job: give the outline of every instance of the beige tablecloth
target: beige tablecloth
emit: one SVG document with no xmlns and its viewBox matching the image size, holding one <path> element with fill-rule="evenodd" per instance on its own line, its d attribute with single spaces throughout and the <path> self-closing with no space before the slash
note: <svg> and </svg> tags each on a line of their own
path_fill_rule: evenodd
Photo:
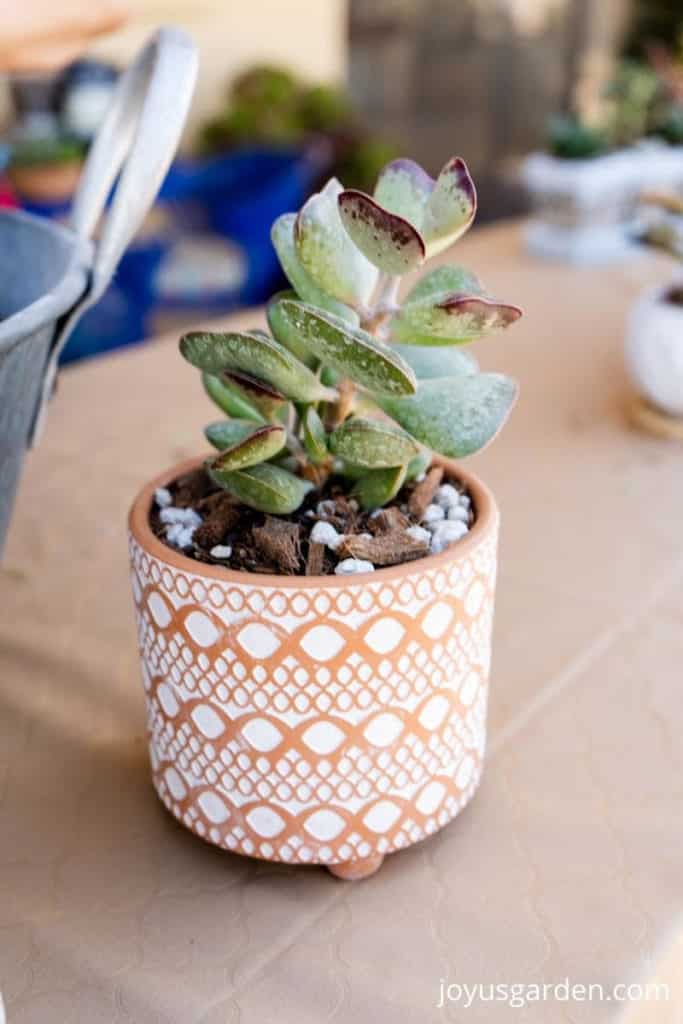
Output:
<svg viewBox="0 0 683 1024">
<path fill-rule="evenodd" d="M 510 372 L 521 380 L 522 400 L 497 443 L 472 463 L 500 497 L 503 525 L 491 702 L 489 759 L 482 788 L 470 807 L 437 837 L 387 860 L 378 875 L 360 884 L 342 884 L 322 870 L 281 867 L 241 859 L 205 845 L 176 825 L 159 805 L 148 780 L 143 710 L 126 562 L 125 512 L 136 489 L 157 470 L 201 449 L 200 428 L 212 414 L 196 376 L 167 340 L 65 371 L 42 446 L 28 461 L 0 579 L 0 981 L 10 1024 L 315 1024 L 325 1021 L 412 1022 L 679 1022 L 683 1020 L 683 546 L 683 448 L 636 435 L 625 424 L 621 345 L 626 310 L 643 284 L 663 279 L 667 265 L 648 256 L 606 271 L 540 264 L 522 253 L 518 224 L 473 233 L 454 254 L 480 273 L 496 294 L 525 306 L 525 321 L 477 346 L 482 365 Z M 604 986 L 604 998 L 564 1000 L 562 988 L 544 1001 L 488 1001 L 491 985 L 562 984 Z M 667 982 L 670 996 L 622 1002 L 613 985 Z M 477 995 L 451 999 L 440 1009 L 442 978 Z"/>
</svg>

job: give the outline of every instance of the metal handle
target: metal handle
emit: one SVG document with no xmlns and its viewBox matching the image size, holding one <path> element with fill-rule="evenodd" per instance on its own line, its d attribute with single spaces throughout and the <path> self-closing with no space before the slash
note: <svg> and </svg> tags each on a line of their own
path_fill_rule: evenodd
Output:
<svg viewBox="0 0 683 1024">
<path fill-rule="evenodd" d="M 41 393 L 30 433 L 29 444 L 35 446 L 42 430 L 48 400 L 54 388 L 59 356 L 73 328 L 84 311 L 104 293 L 127 246 L 142 224 L 154 201 L 175 153 L 189 108 L 197 75 L 198 59 L 194 43 L 183 31 L 165 26 L 156 33 L 119 80 L 111 105 L 90 149 L 73 205 L 70 225 L 79 237 L 89 240 L 104 212 L 102 235 L 94 245 L 94 259 L 89 287 L 77 304 L 63 320 L 53 341 L 44 375 Z M 120 174 L 110 207 L 105 210 L 112 187 Z"/>
<path fill-rule="evenodd" d="M 73 229 L 80 237 L 90 238 L 104 210 L 113 183 L 121 172 L 112 203 L 105 216 L 102 234 L 96 246 L 91 289 L 88 298 L 89 303 L 99 298 L 109 283 L 121 256 L 139 228 L 153 203 L 177 148 L 191 100 L 197 73 L 197 51 L 187 34 L 175 28 L 161 28 L 145 47 L 119 81 L 111 106 L 89 152 L 74 203 L 71 221 Z"/>
</svg>

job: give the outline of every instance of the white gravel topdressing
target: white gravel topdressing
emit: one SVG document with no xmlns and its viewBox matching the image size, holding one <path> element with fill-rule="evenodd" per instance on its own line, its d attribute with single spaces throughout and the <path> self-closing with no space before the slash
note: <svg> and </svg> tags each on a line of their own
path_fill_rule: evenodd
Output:
<svg viewBox="0 0 683 1024">
<path fill-rule="evenodd" d="M 433 502 L 427 506 L 420 523 L 407 527 L 404 532 L 414 540 L 429 544 L 429 554 L 438 554 L 467 535 L 473 520 L 471 498 L 449 482 L 435 490 Z M 165 527 L 165 537 L 168 543 L 182 550 L 192 547 L 195 530 L 202 524 L 202 518 L 193 508 L 181 508 L 173 506 L 171 493 L 166 487 L 155 490 L 154 499 L 159 511 L 159 519 Z M 324 545 L 334 552 L 346 538 L 324 517 L 335 515 L 337 510 L 334 500 L 326 499 L 319 502 L 315 510 L 307 513 L 309 517 L 320 517 L 311 530 L 310 541 Z M 346 558 L 338 562 L 334 571 L 338 576 L 374 571 L 374 564 L 362 559 Z M 231 545 L 214 545 L 209 554 L 217 560 L 228 560 L 232 554 Z M 383 512 L 378 508 L 369 516 L 374 519 Z M 371 539 L 371 534 L 360 534 L 360 538 Z"/>
</svg>

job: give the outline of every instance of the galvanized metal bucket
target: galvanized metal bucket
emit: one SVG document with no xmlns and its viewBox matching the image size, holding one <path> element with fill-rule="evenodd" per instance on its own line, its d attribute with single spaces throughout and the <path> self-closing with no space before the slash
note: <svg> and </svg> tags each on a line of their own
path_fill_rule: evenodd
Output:
<svg viewBox="0 0 683 1024">
<path fill-rule="evenodd" d="M 196 80 L 197 56 L 194 44 L 183 32 L 167 27 L 157 32 L 119 81 L 109 112 L 89 152 L 74 204 L 70 224 L 67 228 L 15 210 L 0 213 L 0 554 L 3 548 L 26 449 L 36 444 L 44 420 L 46 404 L 54 389 L 59 354 L 82 313 L 99 299 L 109 283 L 120 258 L 150 209 L 177 148 Z M 118 177 L 111 203 L 106 202 Z M 98 225 L 98 239 L 93 242 L 93 233 Z"/>
</svg>

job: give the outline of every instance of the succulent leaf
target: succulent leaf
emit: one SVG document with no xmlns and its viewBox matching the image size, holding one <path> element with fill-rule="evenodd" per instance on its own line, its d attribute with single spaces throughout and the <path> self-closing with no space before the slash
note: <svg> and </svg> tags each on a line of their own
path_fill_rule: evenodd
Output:
<svg viewBox="0 0 683 1024">
<path fill-rule="evenodd" d="M 427 247 L 427 253 L 430 258 L 448 248 L 468 229 L 475 217 L 477 205 L 476 190 L 465 163 L 460 157 L 454 157 L 447 162 L 440 173 L 427 203 L 420 228 Z"/>
<path fill-rule="evenodd" d="M 455 376 L 463 374 L 468 375 L 479 373 L 479 367 L 475 357 L 468 352 L 456 347 L 429 347 L 417 345 L 395 344 L 391 347 L 412 367 L 415 372 L 418 380 Z"/>
<path fill-rule="evenodd" d="M 264 462 L 246 469 L 235 471 L 228 471 L 214 468 L 211 463 L 207 463 L 207 470 L 214 483 L 227 490 L 249 507 L 274 515 L 287 515 L 298 508 L 313 485 L 282 468 L 271 463 Z"/>
<path fill-rule="evenodd" d="M 522 316 L 520 307 L 498 302 L 484 296 L 461 294 L 451 294 L 434 303 L 412 303 L 403 308 L 392 321 L 392 336 L 398 341 L 414 345 L 443 346 L 469 343 L 492 330 L 506 328 Z"/>
<path fill-rule="evenodd" d="M 422 223 L 425 208 L 435 184 L 434 179 L 419 165 L 414 160 L 399 158 L 386 165 L 380 173 L 374 192 L 375 201 L 389 211 L 404 218 L 419 229 Z"/>
<path fill-rule="evenodd" d="M 426 275 L 408 295 L 401 310 L 392 321 L 392 337 L 398 341 L 414 345 L 443 345 L 462 344 L 474 340 L 490 330 L 509 326 L 523 314 L 517 306 L 498 302 L 485 295 L 478 279 L 460 266 L 443 266 Z"/>
<path fill-rule="evenodd" d="M 370 468 L 386 468 L 406 464 L 419 452 L 419 446 L 409 434 L 391 424 L 354 416 L 331 433 L 329 440 L 330 450 L 337 456 L 354 465 Z"/>
<path fill-rule="evenodd" d="M 404 218 L 385 209 L 370 197 L 357 190 L 346 190 L 340 194 L 338 201 L 340 216 L 347 233 L 358 248 L 375 266 L 385 273 L 393 275 L 401 275 L 417 269 L 425 259 L 425 245 L 418 231 Z"/>
<path fill-rule="evenodd" d="M 271 230 L 271 238 L 284 272 L 290 283 L 300 298 L 304 301 L 326 310 L 357 326 L 359 321 L 357 313 L 343 303 L 338 301 L 319 287 L 308 274 L 302 265 L 297 254 L 294 235 L 297 215 L 293 213 L 287 213 L 282 215 L 275 221 Z"/>
<path fill-rule="evenodd" d="M 280 303 L 281 299 L 292 299 L 296 301 L 298 296 L 292 289 L 279 292 L 273 295 L 269 301 L 266 312 L 269 326 L 274 338 L 288 349 L 303 363 L 313 370 L 317 370 L 319 362 L 300 341 L 297 332 L 293 331 L 288 323 L 281 317 Z"/>
<path fill-rule="evenodd" d="M 494 372 L 420 381 L 416 395 L 404 398 L 383 398 L 380 403 L 383 409 L 416 439 L 433 450 L 448 457 L 459 458 L 478 452 L 493 439 L 505 421 L 517 397 L 517 383 L 506 376 Z"/>
<path fill-rule="evenodd" d="M 304 413 L 302 420 L 304 446 L 309 457 L 314 463 L 319 463 L 328 457 L 329 453 L 326 432 L 321 419 L 316 410 L 313 406 L 309 406 Z"/>
<path fill-rule="evenodd" d="M 382 506 L 393 499 L 399 492 L 405 480 L 406 474 L 406 465 L 383 469 L 369 470 L 357 481 L 353 489 L 353 494 L 365 510 L 371 510 Z"/>
<path fill-rule="evenodd" d="M 429 469 L 432 461 L 432 452 L 426 448 L 421 448 L 417 455 L 413 457 L 406 467 L 406 475 L 405 480 L 406 482 L 414 480 L 421 476 Z"/>
<path fill-rule="evenodd" d="M 222 377 L 226 384 L 238 389 L 259 411 L 266 420 L 272 419 L 286 409 L 287 398 L 276 389 L 259 379 L 248 374 L 232 371 L 226 371 Z"/>
<path fill-rule="evenodd" d="M 334 391 L 325 387 L 313 373 L 280 344 L 262 333 L 217 333 L 196 331 L 185 334 L 180 340 L 180 352 L 191 364 L 213 375 L 229 371 L 245 374 L 253 377 L 255 368 L 259 378 L 288 397 L 301 401 L 333 400 L 337 395 Z"/>
<path fill-rule="evenodd" d="M 458 157 L 453 157 L 445 165 L 435 182 L 415 161 L 401 159 L 391 162 L 380 174 L 374 195 L 375 201 L 388 211 L 404 218 L 420 233 L 425 244 L 427 257 L 432 257 L 452 245 L 470 226 L 475 216 L 477 203 L 475 188 L 464 161 Z"/>
<path fill-rule="evenodd" d="M 408 293 L 403 304 L 408 305 L 427 302 L 434 304 L 450 294 L 484 294 L 484 289 L 476 275 L 459 265 L 451 264 L 437 267 L 425 273 Z"/>
<path fill-rule="evenodd" d="M 207 439 L 222 453 L 212 461 L 212 469 L 233 471 L 249 467 L 268 460 L 280 452 L 285 446 L 287 435 L 284 426 L 273 424 L 256 425 L 247 421 L 232 420 L 214 424 L 206 428 Z"/>
<path fill-rule="evenodd" d="M 318 287 L 341 302 L 354 308 L 365 307 L 369 301 L 377 281 L 377 270 L 356 246 L 346 232 L 341 219 L 337 203 L 338 195 L 344 190 L 337 180 L 332 178 L 322 191 L 310 197 L 298 213 L 294 231 L 294 240 L 299 261 L 308 275 Z"/>
<path fill-rule="evenodd" d="M 241 392 L 240 388 L 227 379 L 215 376 L 204 372 L 202 376 L 203 385 L 208 395 L 223 412 L 230 416 L 247 419 L 257 422 L 263 422 L 264 418 L 258 408 Z"/>
<path fill-rule="evenodd" d="M 394 395 L 403 395 L 415 393 L 416 379 L 412 370 L 392 349 L 378 342 L 364 330 L 355 329 L 327 313 L 323 313 L 308 305 L 290 300 L 282 300 L 281 313 L 293 331 L 296 331 L 301 341 L 312 353 L 361 386 L 377 394 Z"/>
</svg>

